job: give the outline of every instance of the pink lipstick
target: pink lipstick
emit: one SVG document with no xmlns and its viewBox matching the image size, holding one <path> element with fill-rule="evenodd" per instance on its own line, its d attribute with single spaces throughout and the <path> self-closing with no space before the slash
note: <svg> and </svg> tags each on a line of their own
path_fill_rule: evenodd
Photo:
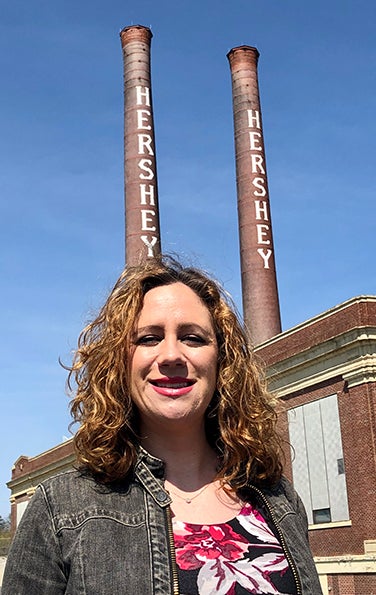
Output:
<svg viewBox="0 0 376 595">
<path fill-rule="evenodd" d="M 180 377 L 164 377 L 149 381 L 155 391 L 159 394 L 166 396 L 173 397 L 177 397 L 185 395 L 191 391 L 195 381 L 186 378 Z"/>
</svg>

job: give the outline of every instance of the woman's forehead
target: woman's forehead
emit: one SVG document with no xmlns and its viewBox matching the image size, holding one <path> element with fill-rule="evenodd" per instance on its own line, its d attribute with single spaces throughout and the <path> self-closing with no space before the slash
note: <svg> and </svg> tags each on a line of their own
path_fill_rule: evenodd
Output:
<svg viewBox="0 0 376 595">
<path fill-rule="evenodd" d="M 142 309 L 141 308 L 139 319 L 156 319 L 165 317 L 180 320 L 189 319 L 193 322 L 196 320 L 207 320 L 212 326 L 212 319 L 211 314 L 208 308 L 199 296 L 190 287 L 180 282 L 159 286 L 149 290 L 144 297 Z"/>
</svg>

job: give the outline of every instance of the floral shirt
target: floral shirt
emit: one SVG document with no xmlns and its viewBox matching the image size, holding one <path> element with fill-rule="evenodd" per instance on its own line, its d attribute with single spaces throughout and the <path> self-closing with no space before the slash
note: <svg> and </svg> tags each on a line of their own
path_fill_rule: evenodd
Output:
<svg viewBox="0 0 376 595">
<path fill-rule="evenodd" d="M 205 525 L 187 523 L 173 519 L 174 538 L 179 576 L 181 595 L 244 595 L 249 593 L 268 595 L 296 595 L 296 587 L 293 575 L 286 559 L 280 543 L 260 513 L 250 504 L 245 504 L 239 514 L 233 519 L 225 523 Z"/>
</svg>

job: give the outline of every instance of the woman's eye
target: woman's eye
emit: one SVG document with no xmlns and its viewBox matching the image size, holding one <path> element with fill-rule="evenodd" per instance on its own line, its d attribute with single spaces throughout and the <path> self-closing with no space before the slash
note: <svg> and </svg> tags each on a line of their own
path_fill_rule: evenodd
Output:
<svg viewBox="0 0 376 595">
<path fill-rule="evenodd" d="M 192 346 L 197 346 L 205 344 L 205 341 L 201 336 L 197 335 L 187 335 L 181 338 L 181 340 L 186 344 Z"/>
<path fill-rule="evenodd" d="M 135 343 L 137 344 L 135 345 L 155 346 L 156 345 L 160 342 L 161 338 L 157 336 L 153 335 L 146 335 L 137 338 Z"/>
<path fill-rule="evenodd" d="M 164 336 L 155 335 L 149 334 L 151 335 L 142 335 L 138 337 L 134 340 L 135 345 L 150 346 L 157 346 L 164 338 Z M 188 334 L 180 337 L 179 336 L 179 340 L 186 345 L 193 347 L 197 347 L 205 344 L 206 340 L 202 336 L 194 334 Z"/>
</svg>

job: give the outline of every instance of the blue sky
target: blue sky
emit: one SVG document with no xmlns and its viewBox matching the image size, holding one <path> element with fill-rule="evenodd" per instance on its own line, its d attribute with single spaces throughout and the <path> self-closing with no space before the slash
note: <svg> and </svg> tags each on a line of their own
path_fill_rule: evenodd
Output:
<svg viewBox="0 0 376 595">
<path fill-rule="evenodd" d="M 283 330 L 290 327 L 356 295 L 376 293 L 374 243 L 375 231 L 376 45 L 374 37 L 376 6 L 373 0 L 317 0 L 309 3 L 298 0 L 166 1 L 32 0 L 3 3 L 0 30 L 1 107 L 0 111 L 1 269 L 1 378 L 0 515 L 6 516 L 10 509 L 6 484 L 13 464 L 21 454 L 32 456 L 59 443 L 68 434 L 68 400 L 64 388 L 66 373 L 58 364 L 59 356 L 68 363 L 80 329 L 103 300 L 124 265 L 123 148 L 123 103 L 122 60 L 119 32 L 122 27 L 138 23 L 152 27 L 152 76 L 163 251 L 174 252 L 212 272 L 226 287 L 240 306 L 240 293 L 231 83 L 226 53 L 241 44 L 255 45 L 260 51 L 259 76 L 276 260 Z"/>
</svg>

